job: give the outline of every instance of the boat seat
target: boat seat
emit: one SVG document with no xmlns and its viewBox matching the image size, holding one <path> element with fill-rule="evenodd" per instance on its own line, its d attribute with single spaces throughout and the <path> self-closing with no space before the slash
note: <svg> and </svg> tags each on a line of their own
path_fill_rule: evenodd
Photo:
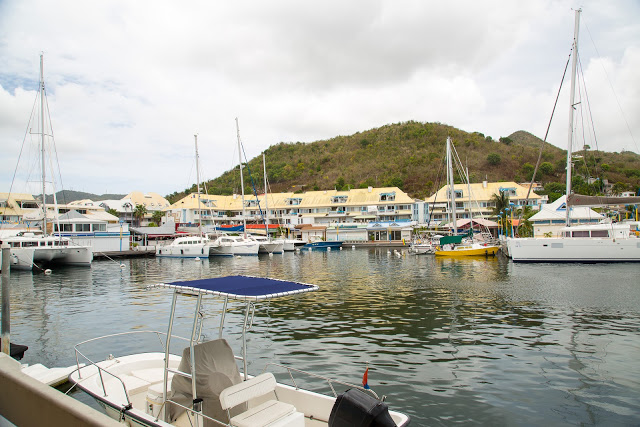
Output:
<svg viewBox="0 0 640 427">
<path fill-rule="evenodd" d="M 227 388 L 242 381 L 233 352 L 226 340 L 218 339 L 194 345 L 194 352 L 196 376 L 196 391 L 197 397 L 203 399 L 202 406 L 203 414 L 214 419 L 226 424 L 228 420 L 229 411 L 222 409 L 220 405 L 220 393 Z M 171 382 L 171 391 L 169 399 L 181 405 L 189 407 L 193 402 L 191 379 L 180 375 L 174 375 Z M 191 360 L 190 347 L 185 347 L 178 370 L 187 373 L 191 373 Z M 170 420 L 175 421 L 185 410 L 178 405 L 168 404 L 168 413 Z M 204 419 L 204 427 L 219 426 L 220 424 L 207 419 Z M 246 410 L 246 406 L 235 408 L 230 415 L 234 416 Z"/>
<path fill-rule="evenodd" d="M 294 406 L 290 404 L 276 400 L 269 400 L 240 414 L 230 418 L 230 424 L 236 427 L 292 426 L 304 426 L 304 415 L 296 410 Z M 227 388 L 220 395 L 220 399 L 222 408 L 228 410 L 233 407 L 270 393 L 275 393 L 277 383 L 272 373 L 265 373 L 251 379 Z"/>
</svg>

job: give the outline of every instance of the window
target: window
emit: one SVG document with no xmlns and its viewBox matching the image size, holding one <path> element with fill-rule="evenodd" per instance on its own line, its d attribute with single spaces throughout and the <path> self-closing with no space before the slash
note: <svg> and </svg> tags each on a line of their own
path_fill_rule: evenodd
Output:
<svg viewBox="0 0 640 427">
<path fill-rule="evenodd" d="M 393 193 L 382 193 L 381 192 L 379 201 L 394 201 L 395 199 L 395 192 L 391 192 Z"/>
<path fill-rule="evenodd" d="M 21 201 L 20 204 L 21 208 L 30 209 L 37 209 L 38 207 L 37 203 L 34 201 Z"/>
<path fill-rule="evenodd" d="M 338 196 L 333 196 L 331 199 L 331 203 L 346 203 L 348 198 L 349 197 L 345 195 L 342 195 Z"/>
<path fill-rule="evenodd" d="M 577 238 L 588 238 L 589 236 L 589 231 L 581 230 L 579 231 L 573 231 L 572 236 L 572 237 Z"/>
<path fill-rule="evenodd" d="M 91 224 L 76 224 L 75 226 L 76 232 L 89 232 L 91 228 Z"/>
<path fill-rule="evenodd" d="M 285 200 L 285 204 L 290 205 L 300 205 L 302 201 L 302 198 L 289 198 Z"/>
<path fill-rule="evenodd" d="M 91 224 L 92 230 L 93 231 L 106 231 L 106 224 Z"/>
<path fill-rule="evenodd" d="M 57 225 L 59 224 L 54 224 L 54 231 L 59 232 L 71 232 L 72 230 L 72 224 L 60 224 L 60 226 Z"/>
<path fill-rule="evenodd" d="M 609 236 L 608 230 L 592 230 L 591 233 L 591 237 L 608 238 Z"/>
</svg>

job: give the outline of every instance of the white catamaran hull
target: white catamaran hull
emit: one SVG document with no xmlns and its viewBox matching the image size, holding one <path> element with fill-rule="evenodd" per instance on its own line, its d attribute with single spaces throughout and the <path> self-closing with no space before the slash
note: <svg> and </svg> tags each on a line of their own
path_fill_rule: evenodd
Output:
<svg viewBox="0 0 640 427">
<path fill-rule="evenodd" d="M 576 238 L 517 238 L 507 240 L 509 254 L 514 262 L 640 262 L 640 239 L 636 238 L 618 239 L 605 238 L 601 239 L 591 238 L 580 239 Z"/>
</svg>

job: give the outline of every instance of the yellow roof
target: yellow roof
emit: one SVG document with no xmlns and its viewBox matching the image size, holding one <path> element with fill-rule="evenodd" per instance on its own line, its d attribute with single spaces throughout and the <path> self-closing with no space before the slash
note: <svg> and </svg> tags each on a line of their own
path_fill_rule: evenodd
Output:
<svg viewBox="0 0 640 427">
<path fill-rule="evenodd" d="M 269 209 L 303 208 L 337 206 L 359 206 L 389 204 L 393 205 L 400 204 L 413 204 L 414 200 L 397 187 L 383 187 L 385 188 L 359 189 L 354 189 L 347 191 L 328 190 L 324 191 L 310 191 L 302 193 L 287 192 L 283 193 L 267 193 L 267 199 Z M 241 195 L 228 196 L 200 194 L 201 209 L 207 208 L 225 211 L 242 211 Z M 198 209 L 198 194 L 190 194 L 165 209 L 165 210 L 188 209 Z M 380 201 L 381 195 L 389 195 L 394 193 L 394 200 Z M 261 207 L 265 208 L 265 195 L 261 193 L 258 197 Z M 333 197 L 346 197 L 346 203 L 336 203 Z M 245 202 L 255 201 L 255 196 L 249 195 L 245 197 Z M 290 203 L 295 199 L 300 199 L 298 204 Z"/>
<path fill-rule="evenodd" d="M 169 206 L 169 202 L 165 198 L 160 195 L 156 193 L 151 192 L 147 193 L 143 193 L 138 191 L 132 191 L 122 199 L 130 199 L 134 205 L 143 205 L 149 210 L 162 210 L 168 206 Z"/>
<path fill-rule="evenodd" d="M 471 193 L 471 199 L 475 201 L 490 201 L 494 195 L 499 194 L 500 190 L 509 189 L 515 190 L 516 196 L 509 196 L 510 199 L 525 199 L 527 195 L 528 189 L 514 182 L 492 182 L 486 184 L 486 189 L 483 183 L 473 183 L 468 186 L 467 184 L 455 184 L 453 188 L 457 191 L 462 191 L 463 195 L 462 199 L 468 200 L 469 196 L 469 186 Z M 444 202 L 448 200 L 447 187 L 446 185 L 424 202 L 432 203 L 435 199 L 439 202 Z M 542 197 L 532 192 L 528 195 L 530 200 L 538 200 Z"/>
</svg>

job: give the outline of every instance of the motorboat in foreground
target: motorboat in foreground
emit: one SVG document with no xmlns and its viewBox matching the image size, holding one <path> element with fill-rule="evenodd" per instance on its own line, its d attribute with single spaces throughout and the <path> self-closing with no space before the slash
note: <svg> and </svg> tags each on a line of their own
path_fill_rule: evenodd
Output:
<svg viewBox="0 0 640 427">
<path fill-rule="evenodd" d="M 268 363 L 260 374 L 253 376 L 247 373 L 247 332 L 254 323 L 255 309 L 264 303 L 268 308 L 271 300 L 317 290 L 315 285 L 265 278 L 242 276 L 231 276 L 153 285 L 148 288 L 162 288 L 174 290 L 167 332 L 151 331 L 137 331 L 106 336 L 85 341 L 75 346 L 78 369 L 68 377 L 71 382 L 97 400 L 110 416 L 129 425 L 150 426 L 329 426 L 329 420 L 339 416 L 347 405 L 340 405 L 347 393 L 338 396 L 336 388 L 348 388 L 364 400 L 383 408 L 389 423 L 375 424 L 385 426 L 407 426 L 410 421 L 408 415 L 388 409 L 372 390 L 316 375 L 287 366 Z M 143 334 L 150 334 L 158 338 L 159 351 L 149 352 L 142 348 L 138 353 L 121 356 L 110 355 L 105 361 L 96 362 L 87 357 L 91 345 L 109 339 L 122 339 L 125 334 Z M 194 303 L 193 320 L 189 339 L 173 335 L 174 319 L 181 317 L 175 312 L 179 295 L 184 300 Z M 215 312 L 220 321 L 214 332 L 216 339 L 203 342 L 203 303 L 204 299 L 217 301 L 221 308 Z M 333 396 L 302 389 L 293 376 L 311 378 L 310 383 L 314 381 L 330 386 Z M 241 355 L 235 357 L 229 343 L 222 337 L 225 329 L 237 336 L 241 329 Z M 181 356 L 170 352 L 172 341 L 179 341 L 186 345 Z M 277 382 L 271 370 L 279 370 L 279 378 L 287 378 L 292 384 Z M 88 362 L 85 367 L 80 366 L 80 362 Z M 244 313 L 238 312 L 244 305 Z M 225 326 L 225 320 L 233 324 Z"/>
</svg>

